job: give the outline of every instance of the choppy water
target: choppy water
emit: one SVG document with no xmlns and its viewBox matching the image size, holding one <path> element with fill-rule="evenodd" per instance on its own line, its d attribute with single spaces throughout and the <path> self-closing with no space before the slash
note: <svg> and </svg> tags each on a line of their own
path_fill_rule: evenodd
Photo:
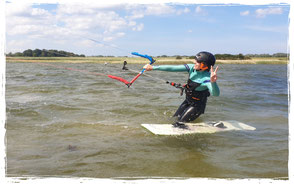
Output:
<svg viewBox="0 0 294 184">
<path fill-rule="evenodd" d="M 226 178 L 261 178 L 288 177 L 288 106 L 287 65 L 220 65 L 218 82 L 221 92 L 221 97 L 209 97 L 206 113 L 194 122 L 229 120 L 237 120 L 256 127 L 257 131 L 243 132 L 238 131 L 212 134 L 187 135 L 174 137 L 166 136 L 155 136 L 140 126 L 141 123 L 172 123 L 171 117 L 183 99 L 179 94 L 178 90 L 161 82 L 142 76 L 129 89 L 121 83 L 103 76 L 88 75 L 84 73 L 30 63 L 7 63 L 6 75 L 7 143 L 7 176 L 42 176 L 109 177 L 145 177 L 149 176 L 172 177 L 203 177 Z M 132 78 L 135 74 L 119 70 L 123 66 L 112 64 L 105 65 L 99 64 L 55 64 L 55 66 L 68 67 L 94 72 L 118 75 L 128 79 Z M 147 74 L 160 78 L 176 82 L 184 83 L 187 78 L 187 73 L 176 73 L 153 71 Z M 140 70 L 141 65 L 129 65 L 129 68 Z"/>
</svg>

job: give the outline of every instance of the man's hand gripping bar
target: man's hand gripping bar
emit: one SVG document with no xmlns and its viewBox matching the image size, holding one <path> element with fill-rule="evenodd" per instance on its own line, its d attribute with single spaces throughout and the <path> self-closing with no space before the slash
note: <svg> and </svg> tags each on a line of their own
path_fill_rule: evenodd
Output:
<svg viewBox="0 0 294 184">
<path fill-rule="evenodd" d="M 155 61 L 151 56 L 145 55 L 140 54 L 136 52 L 132 52 L 131 54 L 145 58 L 149 60 L 151 62 L 148 64 L 152 65 Z M 143 74 L 146 69 L 145 68 L 138 74 L 136 75 L 138 76 L 136 76 L 131 80 L 132 81 L 127 84 L 125 84 L 129 87 L 133 84 L 135 80 L 137 80 L 138 77 Z"/>
</svg>

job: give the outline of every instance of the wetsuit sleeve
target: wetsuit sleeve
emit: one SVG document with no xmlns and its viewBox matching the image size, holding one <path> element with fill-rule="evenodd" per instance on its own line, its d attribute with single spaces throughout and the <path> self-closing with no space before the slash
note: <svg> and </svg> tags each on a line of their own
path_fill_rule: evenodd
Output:
<svg viewBox="0 0 294 184">
<path fill-rule="evenodd" d="M 220 91 L 218 86 L 216 82 L 212 83 L 208 82 L 207 84 L 206 82 L 206 85 L 209 91 L 212 96 L 219 96 L 220 95 Z"/>
<path fill-rule="evenodd" d="M 162 65 L 158 66 L 153 66 L 153 70 L 167 71 L 174 72 L 187 72 L 187 69 L 185 65 Z"/>
</svg>

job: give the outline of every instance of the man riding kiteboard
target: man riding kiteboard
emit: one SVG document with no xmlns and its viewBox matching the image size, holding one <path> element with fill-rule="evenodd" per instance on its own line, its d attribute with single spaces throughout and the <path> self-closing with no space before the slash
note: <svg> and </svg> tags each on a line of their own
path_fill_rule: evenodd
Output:
<svg viewBox="0 0 294 184">
<path fill-rule="evenodd" d="M 213 67 L 216 60 L 213 54 L 203 51 L 196 54 L 194 64 L 174 65 L 167 65 L 153 66 L 149 64 L 145 65 L 143 68 L 147 70 L 147 71 L 156 70 L 174 72 L 189 72 L 189 78 L 187 83 L 184 87 L 186 98 L 180 106 L 174 115 L 174 117 L 177 117 L 177 121 L 173 125 L 176 127 L 185 128 L 185 122 L 193 121 L 194 120 L 204 113 L 206 105 L 207 99 L 210 95 L 215 96 L 219 96 L 220 92 L 219 88 L 216 82 L 217 80 L 217 74 L 218 66 L 214 71 Z"/>
</svg>

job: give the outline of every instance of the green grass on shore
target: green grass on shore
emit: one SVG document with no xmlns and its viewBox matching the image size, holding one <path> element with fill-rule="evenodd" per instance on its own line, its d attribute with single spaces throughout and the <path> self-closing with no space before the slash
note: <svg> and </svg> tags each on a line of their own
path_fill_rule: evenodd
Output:
<svg viewBox="0 0 294 184">
<path fill-rule="evenodd" d="M 127 61 L 130 64 L 144 64 L 149 62 L 146 59 L 138 57 L 6 57 L 6 61 L 9 62 L 47 62 L 70 63 L 123 63 L 123 61 Z M 219 64 L 288 64 L 289 60 L 285 57 L 272 57 L 264 58 L 260 57 L 256 57 L 248 60 L 217 60 L 216 62 Z M 174 57 L 160 57 L 156 58 L 155 56 L 156 63 L 165 64 L 174 64 L 193 63 L 193 59 L 184 58 L 182 59 L 177 59 Z"/>
</svg>

